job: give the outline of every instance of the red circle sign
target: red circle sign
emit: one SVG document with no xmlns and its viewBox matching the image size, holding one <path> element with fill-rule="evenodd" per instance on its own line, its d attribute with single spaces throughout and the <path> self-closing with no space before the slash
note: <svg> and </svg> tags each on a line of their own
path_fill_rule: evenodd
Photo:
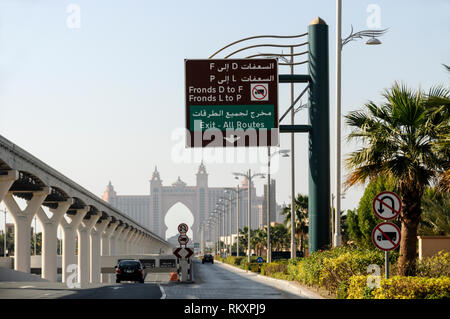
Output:
<svg viewBox="0 0 450 319">
<path fill-rule="evenodd" d="M 392 223 L 386 222 L 382 222 L 375 227 L 372 233 L 372 241 L 377 248 L 384 251 L 390 251 L 396 249 L 400 244 L 401 235 L 401 231 L 398 226 Z"/>
<path fill-rule="evenodd" d="M 187 224 L 183 223 L 182 223 L 178 225 L 178 230 L 180 234 L 183 234 L 187 233 L 187 232 L 189 228 Z"/>
<path fill-rule="evenodd" d="M 178 241 L 180 244 L 181 245 L 186 245 L 189 241 L 189 237 L 186 235 L 183 234 L 178 237 Z"/>
<path fill-rule="evenodd" d="M 402 207 L 402 202 L 399 196 L 393 192 L 385 191 L 380 193 L 374 198 L 372 206 L 373 211 L 376 216 L 381 219 L 386 220 L 390 220 L 396 218 L 400 214 Z"/>
<path fill-rule="evenodd" d="M 266 97 L 268 93 L 268 90 L 266 86 L 260 85 L 255 85 L 253 88 L 251 93 L 254 99 L 259 100 L 264 100 Z"/>
</svg>

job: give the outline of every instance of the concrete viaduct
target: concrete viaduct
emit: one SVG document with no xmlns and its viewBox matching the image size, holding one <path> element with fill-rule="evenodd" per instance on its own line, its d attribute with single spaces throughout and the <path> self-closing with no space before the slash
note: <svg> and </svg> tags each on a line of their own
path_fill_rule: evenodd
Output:
<svg viewBox="0 0 450 319">
<path fill-rule="evenodd" d="M 100 257 L 127 254 L 150 254 L 171 253 L 172 245 L 163 239 L 137 223 L 121 212 L 35 157 L 0 135 L 0 202 L 4 202 L 13 218 L 15 227 L 14 236 L 14 270 L 30 273 L 30 258 L 31 226 L 32 220 L 36 214 L 42 226 L 42 278 L 56 282 L 57 278 L 57 228 L 61 225 L 63 237 L 62 262 L 62 281 L 67 282 L 67 267 L 72 264 L 78 264 L 78 282 L 82 284 L 108 281 L 108 276 L 101 273 Z M 24 199 L 27 204 L 24 210 L 20 208 L 14 196 Z M 46 206 L 53 215 L 49 218 L 41 206 Z M 76 253 L 76 237 L 78 238 L 77 256 Z"/>
</svg>

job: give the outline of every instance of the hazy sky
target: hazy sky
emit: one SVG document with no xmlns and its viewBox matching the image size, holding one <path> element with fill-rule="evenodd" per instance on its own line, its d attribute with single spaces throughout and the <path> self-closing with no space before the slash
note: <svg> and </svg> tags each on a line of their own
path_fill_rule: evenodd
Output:
<svg viewBox="0 0 450 319">
<path fill-rule="evenodd" d="M 169 185 L 179 176 L 189 184 L 195 183 L 195 175 L 200 159 L 182 163 L 173 154 L 178 142 L 172 139 L 173 133 L 184 126 L 184 58 L 206 58 L 217 49 L 240 38 L 263 34 L 290 35 L 304 33 L 312 19 L 319 15 L 329 24 L 330 37 L 331 157 L 334 153 L 335 10 L 335 0 L 309 1 L 199 1 L 87 0 L 81 1 L 45 0 L 0 0 L 0 134 L 12 141 L 94 193 L 101 196 L 110 179 L 119 194 L 148 194 L 151 174 L 157 164 L 164 184 Z M 343 37 L 347 36 L 352 24 L 355 31 L 370 28 L 372 3 L 380 9 L 379 28 L 389 28 L 388 33 L 379 39 L 384 43 L 379 46 L 367 46 L 360 40 L 344 46 L 342 58 L 342 114 L 358 109 L 368 100 L 381 101 L 380 93 L 397 79 L 414 88 L 421 86 L 426 89 L 437 83 L 448 83 L 448 76 L 441 64 L 450 64 L 449 21 L 450 1 L 379 1 L 343 0 Z M 237 182 L 230 173 L 251 168 L 258 172 L 265 164 L 227 163 L 207 163 L 210 186 L 234 186 Z M 307 135 L 299 133 L 296 137 L 296 191 L 306 194 L 308 189 Z M 290 202 L 290 159 L 280 159 L 273 175 L 277 182 L 277 199 L 279 203 Z M 343 210 L 356 207 L 364 187 L 354 187 L 348 191 L 342 203 Z M 288 107 L 289 99 L 288 85 L 280 84 L 280 114 Z M 297 115 L 296 123 L 306 123 L 306 110 Z M 281 148 L 289 148 L 289 135 L 281 137 Z M 343 143 L 343 156 L 356 147 Z M 307 73 L 306 66 L 299 66 L 294 72 Z M 334 165 L 331 161 L 332 191 L 334 183 Z M 262 193 L 262 181 L 256 181 L 257 190 Z M 304 87 L 299 84 L 296 88 L 297 95 Z M 280 67 L 280 73 L 289 72 L 286 68 Z M 79 25 L 75 15 L 79 11 Z"/>
</svg>

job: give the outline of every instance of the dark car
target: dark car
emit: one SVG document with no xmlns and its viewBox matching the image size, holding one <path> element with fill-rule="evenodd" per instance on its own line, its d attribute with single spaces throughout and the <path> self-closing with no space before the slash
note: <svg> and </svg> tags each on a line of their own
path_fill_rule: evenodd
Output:
<svg viewBox="0 0 450 319">
<path fill-rule="evenodd" d="M 120 283 L 122 281 L 133 281 L 137 282 L 144 283 L 145 276 L 144 272 L 145 266 L 143 266 L 139 260 L 119 260 L 118 264 L 115 266 L 116 272 L 116 283 Z"/>
<path fill-rule="evenodd" d="M 204 264 L 206 262 L 211 262 L 212 264 L 214 263 L 214 259 L 212 255 L 210 254 L 205 254 L 202 259 L 202 264 Z"/>
</svg>

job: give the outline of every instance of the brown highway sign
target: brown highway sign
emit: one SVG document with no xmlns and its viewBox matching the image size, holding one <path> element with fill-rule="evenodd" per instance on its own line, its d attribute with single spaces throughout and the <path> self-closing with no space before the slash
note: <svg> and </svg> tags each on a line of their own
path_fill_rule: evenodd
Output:
<svg viewBox="0 0 450 319">
<path fill-rule="evenodd" d="M 190 59 L 185 61 L 185 115 L 187 134 L 186 147 L 222 147 L 253 146 L 279 146 L 278 135 L 279 131 L 278 114 L 278 64 L 277 59 Z"/>
</svg>

